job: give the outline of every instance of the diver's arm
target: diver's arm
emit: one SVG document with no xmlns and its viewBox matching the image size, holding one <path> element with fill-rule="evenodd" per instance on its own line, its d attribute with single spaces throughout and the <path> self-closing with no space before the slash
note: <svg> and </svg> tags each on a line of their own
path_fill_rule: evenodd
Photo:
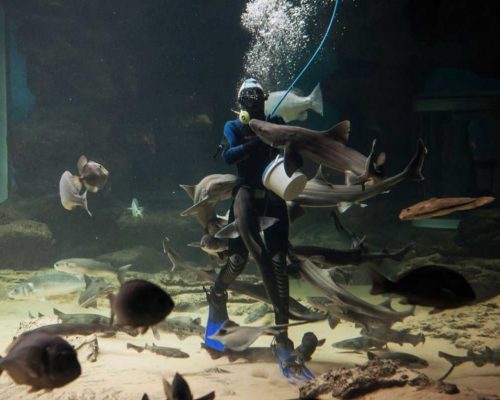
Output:
<svg viewBox="0 0 500 400">
<path fill-rule="evenodd" d="M 224 135 L 230 147 L 223 152 L 223 157 L 226 163 L 231 165 L 239 162 L 247 158 L 248 154 L 246 151 L 246 144 L 240 144 L 236 133 L 234 125 L 232 121 L 227 121 L 224 127 Z"/>
</svg>

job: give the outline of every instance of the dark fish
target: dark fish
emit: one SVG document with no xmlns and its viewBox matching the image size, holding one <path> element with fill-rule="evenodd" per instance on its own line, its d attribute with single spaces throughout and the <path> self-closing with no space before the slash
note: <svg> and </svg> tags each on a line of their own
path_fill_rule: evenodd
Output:
<svg viewBox="0 0 500 400">
<path fill-rule="evenodd" d="M 131 348 L 135 350 L 140 353 L 145 350 L 147 350 L 155 354 L 160 355 L 167 357 L 180 358 L 188 358 L 190 355 L 184 352 L 179 349 L 175 348 L 161 346 L 157 346 L 153 343 L 152 345 L 145 344 L 145 346 L 140 346 L 134 345 L 130 343 L 127 343 L 127 349 Z"/>
<path fill-rule="evenodd" d="M 157 324 L 167 317 L 174 308 L 174 303 L 170 296 L 160 287 L 150 282 L 144 280 L 136 279 L 125 282 L 122 284 L 117 295 L 110 293 L 109 296 L 111 308 L 111 322 L 112 324 L 115 314 L 119 324 L 127 326 L 140 328 L 143 334 L 147 331 L 149 327 Z"/>
<path fill-rule="evenodd" d="M 375 340 L 368 338 L 362 336 L 354 338 L 348 339 L 336 342 L 332 344 L 332 347 L 356 351 L 364 351 L 372 349 L 380 349 L 387 348 L 387 342 Z"/>
<path fill-rule="evenodd" d="M 386 359 L 391 360 L 398 361 L 400 365 L 410 368 L 425 368 L 429 366 L 427 361 L 415 355 L 403 352 L 393 352 L 381 351 L 383 352 L 368 351 L 367 356 L 369 360 L 378 359 Z"/>
<path fill-rule="evenodd" d="M 404 273 L 395 281 L 391 281 L 378 272 L 371 268 L 369 270 L 373 282 L 371 294 L 376 294 L 393 293 L 404 297 L 409 304 L 413 304 L 434 307 L 433 313 L 440 310 L 460 307 L 475 300 L 476 296 L 473 289 L 463 276 L 447 267 L 438 265 L 428 265 L 419 267 Z"/>
<path fill-rule="evenodd" d="M 167 380 L 163 379 L 163 384 L 165 395 L 167 396 L 167 400 L 193 400 L 194 398 L 188 385 L 184 378 L 177 372 L 171 385 Z M 211 400 L 215 399 L 215 393 L 213 391 L 205 395 L 196 399 L 197 400 Z"/>
<path fill-rule="evenodd" d="M 259 138 L 267 144 L 276 148 L 284 148 L 284 163 L 286 174 L 290 176 L 303 165 L 303 156 L 319 164 L 338 171 L 346 173 L 346 180 L 351 184 L 361 184 L 370 179 L 379 179 L 381 174 L 375 169 L 383 163 L 385 156 L 381 155 L 376 164 L 372 159 L 373 155 L 367 158 L 362 154 L 346 145 L 349 136 L 350 126 L 350 121 L 343 121 L 326 131 L 317 131 L 295 126 L 280 125 L 254 119 L 249 122 L 250 127 Z"/>
<path fill-rule="evenodd" d="M 483 196 L 485 197 L 473 198 L 464 197 L 450 198 L 432 198 L 415 204 L 402 210 L 399 215 L 400 220 L 411 220 L 432 218 L 434 217 L 446 215 L 456 211 L 468 210 L 480 207 L 495 201 L 495 197 Z"/>
<path fill-rule="evenodd" d="M 65 171 L 62 175 L 60 179 L 59 186 L 59 194 L 61 203 L 64 208 L 68 210 L 72 210 L 76 207 L 83 207 L 91 217 L 92 215 L 88 208 L 87 197 L 87 190 L 81 196 L 80 193 L 82 186 L 78 176 L 72 175 L 69 171 Z"/>
<path fill-rule="evenodd" d="M 81 372 L 81 368 L 77 358 L 76 350 L 66 341 L 60 337 L 42 332 L 31 331 L 23 334 L 11 344 L 7 350 L 7 354 L 4 358 L 0 358 L 0 374 L 5 370 L 17 384 L 23 384 L 31 386 L 30 392 L 37 391 L 43 389 L 50 390 L 66 385 L 80 376 Z"/>
<path fill-rule="evenodd" d="M 96 192 L 104 187 L 109 177 L 109 173 L 107 169 L 99 163 L 92 161 L 88 160 L 83 154 L 79 159 L 77 163 L 78 170 L 79 174 L 79 178 L 83 183 L 88 191 L 92 192 Z"/>
<path fill-rule="evenodd" d="M 293 351 L 292 355 L 296 357 L 298 363 L 302 364 L 307 361 L 310 361 L 312 355 L 315 351 L 318 346 L 322 346 L 325 342 L 325 339 L 318 340 L 317 336 L 312 332 L 306 332 L 303 336 L 300 345 Z"/>
<path fill-rule="evenodd" d="M 410 179 L 420 181 L 424 179 L 421 172 L 427 150 L 422 140 L 418 140 L 416 152 L 406 168 L 398 174 L 388 178 L 385 178 L 373 183 L 364 185 L 341 185 L 330 183 L 324 176 L 320 165 L 314 178 L 308 181 L 303 191 L 293 202 L 304 207 L 338 207 L 341 212 L 345 211 L 353 204 L 359 204 L 380 194 L 388 192 L 394 186 L 406 179 Z M 372 154 L 374 150 L 372 147 Z"/>
<path fill-rule="evenodd" d="M 88 275 L 84 275 L 85 285 L 85 289 L 80 295 L 78 300 L 78 304 L 82 307 L 86 308 L 91 307 L 97 308 L 97 299 L 101 294 L 106 293 L 114 287 L 103 279 L 90 278 Z"/>
</svg>

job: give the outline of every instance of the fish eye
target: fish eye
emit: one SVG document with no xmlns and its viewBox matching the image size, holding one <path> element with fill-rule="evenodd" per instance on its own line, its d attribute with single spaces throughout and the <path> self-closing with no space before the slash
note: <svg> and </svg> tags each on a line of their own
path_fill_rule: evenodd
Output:
<svg viewBox="0 0 500 400">
<path fill-rule="evenodd" d="M 220 329 L 218 333 L 220 335 L 225 335 L 227 334 L 227 330 L 225 329 Z"/>
</svg>

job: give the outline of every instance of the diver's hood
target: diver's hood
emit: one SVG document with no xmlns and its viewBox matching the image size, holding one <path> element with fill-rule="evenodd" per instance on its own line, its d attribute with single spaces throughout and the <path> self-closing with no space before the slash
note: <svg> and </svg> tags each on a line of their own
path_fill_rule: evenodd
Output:
<svg viewBox="0 0 500 400">
<path fill-rule="evenodd" d="M 244 90 L 251 89 L 258 89 L 264 93 L 263 87 L 260 84 L 255 78 L 249 78 L 244 81 L 240 87 L 238 93 L 238 97 L 239 99 L 241 95 Z"/>
</svg>

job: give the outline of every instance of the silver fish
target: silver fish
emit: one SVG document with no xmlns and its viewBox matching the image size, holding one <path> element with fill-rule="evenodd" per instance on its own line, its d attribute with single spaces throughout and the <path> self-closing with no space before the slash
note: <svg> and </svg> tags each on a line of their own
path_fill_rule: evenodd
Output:
<svg viewBox="0 0 500 400">
<path fill-rule="evenodd" d="M 336 125 L 327 131 L 315 131 L 300 127 L 274 124 L 269 122 L 252 119 L 249 124 L 253 132 L 265 143 L 276 148 L 284 148 L 284 165 L 286 173 L 290 176 L 303 165 L 303 156 L 316 163 L 341 172 L 345 172 L 347 181 L 351 184 L 361 184 L 371 179 L 378 180 L 382 176 L 377 167 L 381 166 L 386 156 L 381 154 L 377 162 L 373 162 L 373 152 L 368 158 L 346 144 L 349 136 L 350 122 L 344 121 Z"/>
<path fill-rule="evenodd" d="M 101 277 L 110 279 L 117 279 L 120 283 L 124 281 L 126 274 L 131 266 L 131 263 L 116 269 L 109 263 L 86 258 L 72 258 L 70 259 L 65 259 L 57 261 L 54 265 L 54 268 L 59 271 L 83 277 L 84 275 Z"/>
<path fill-rule="evenodd" d="M 347 339 L 333 343 L 331 347 L 338 348 L 348 350 L 356 351 L 375 349 L 380 349 L 387 348 L 387 343 L 383 341 L 379 341 L 361 336 L 359 337 Z"/>
<path fill-rule="evenodd" d="M 318 83 L 311 93 L 307 96 L 300 96 L 293 91 L 289 92 L 276 111 L 275 114 L 283 118 L 286 124 L 287 123 L 294 120 L 305 121 L 308 115 L 306 111 L 310 109 L 323 116 L 323 102 L 320 84 Z M 284 91 L 270 92 L 268 98 L 265 102 L 265 114 L 269 115 L 285 93 Z"/>
<path fill-rule="evenodd" d="M 81 207 L 85 209 L 91 217 L 92 215 L 88 208 L 87 197 L 87 190 L 80 196 L 80 192 L 82 188 L 82 185 L 78 176 L 72 175 L 69 171 L 65 171 L 62 175 L 60 179 L 59 185 L 59 189 L 60 201 L 64 208 L 68 210 L 72 210 L 76 207 Z"/>
<path fill-rule="evenodd" d="M 8 297 L 12 299 L 22 299 L 37 298 L 42 299 L 53 296 L 58 296 L 76 292 L 85 288 L 85 284 L 83 280 L 73 275 L 62 272 L 55 272 L 44 272 L 35 274 L 31 278 L 15 287 L 8 293 Z"/>
<path fill-rule="evenodd" d="M 92 192 L 96 192 L 104 187 L 109 177 L 109 171 L 105 167 L 98 163 L 93 161 L 88 160 L 83 154 L 79 159 L 77 163 L 78 170 L 80 179 L 83 183 L 88 191 Z"/>
<path fill-rule="evenodd" d="M 345 185 L 331 184 L 324 176 L 320 165 L 314 178 L 308 181 L 303 191 L 293 202 L 305 207 L 338 207 L 341 212 L 345 211 L 353 204 L 362 205 L 364 201 L 372 198 L 382 193 L 386 193 L 394 186 L 406 179 L 412 179 L 418 181 L 424 180 L 421 171 L 427 150 L 421 139 L 419 140 L 416 152 L 407 166 L 398 174 L 388 178 L 383 179 L 373 183 L 364 185 Z"/>
</svg>

